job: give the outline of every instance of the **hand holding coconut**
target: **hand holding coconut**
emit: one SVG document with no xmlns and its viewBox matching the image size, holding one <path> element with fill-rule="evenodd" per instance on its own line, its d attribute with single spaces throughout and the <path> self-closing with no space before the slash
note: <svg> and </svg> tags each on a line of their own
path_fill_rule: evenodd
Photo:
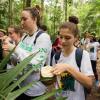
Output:
<svg viewBox="0 0 100 100">
<path fill-rule="evenodd" d="M 52 73 L 53 67 L 49 66 L 44 66 L 46 67 L 42 67 L 41 70 L 41 76 L 45 78 L 47 77 L 50 78 L 51 78 L 55 75 Z"/>
<path fill-rule="evenodd" d="M 46 67 L 42 67 L 41 70 L 41 80 L 44 84 L 48 86 L 49 85 L 53 84 L 55 82 L 56 78 L 55 78 L 53 73 L 52 72 L 54 68 L 51 66 L 44 66 Z"/>
<path fill-rule="evenodd" d="M 65 72 L 68 73 L 70 72 L 69 69 L 70 68 L 68 64 L 59 63 L 59 64 L 54 65 L 52 72 L 52 74 L 53 74 L 58 76 Z"/>
<path fill-rule="evenodd" d="M 53 75 L 57 75 L 57 76 L 64 72 L 68 72 L 69 66 L 70 65 L 64 64 L 59 64 L 61 63 L 54 65 L 53 67 L 51 66 L 46 66 L 41 68 L 41 76 L 46 78 L 46 77 L 50 78 L 55 76 Z"/>
</svg>

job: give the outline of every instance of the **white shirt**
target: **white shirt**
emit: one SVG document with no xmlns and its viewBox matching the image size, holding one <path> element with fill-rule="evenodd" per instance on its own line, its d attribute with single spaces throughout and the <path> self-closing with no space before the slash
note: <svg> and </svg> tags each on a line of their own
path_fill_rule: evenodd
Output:
<svg viewBox="0 0 100 100">
<path fill-rule="evenodd" d="M 99 46 L 100 46 L 99 42 L 92 42 L 88 44 L 90 49 L 90 59 L 96 61 L 97 59 L 97 51 Z"/>
<path fill-rule="evenodd" d="M 75 91 L 71 92 L 73 91 L 68 91 L 64 93 L 63 94 L 64 97 L 66 95 L 68 97 L 67 100 L 85 100 L 84 89 L 84 88 L 79 82 L 75 80 L 75 84 L 74 85 Z M 84 50 L 83 53 L 81 64 L 81 72 L 88 76 L 94 75 L 93 74 L 93 73 L 90 60 L 89 53 L 88 52 Z M 58 62 L 59 63 L 66 63 L 74 67 L 75 68 L 77 69 L 75 70 L 79 70 L 78 66 L 77 66 L 75 57 L 75 53 L 76 47 L 71 54 L 67 57 L 64 57 L 62 53 L 61 52 L 60 58 Z M 56 64 L 54 62 L 56 61 L 53 60 L 53 64 Z"/>
<path fill-rule="evenodd" d="M 39 51 L 37 55 L 32 59 L 30 63 L 34 66 L 31 66 L 37 69 L 38 67 L 39 71 L 41 67 L 44 66 L 44 65 L 49 54 L 51 50 L 52 46 L 50 38 L 48 34 L 47 33 L 43 33 L 37 38 L 36 43 L 34 46 L 34 42 L 37 32 L 32 36 L 30 36 L 28 35 L 24 40 L 22 39 L 24 41 L 20 41 L 20 42 L 17 47 L 16 46 L 15 52 L 18 57 L 19 61 L 21 61 L 25 58 L 29 56 L 31 54 L 35 52 Z M 26 95 L 31 96 L 38 96 L 44 94 L 46 92 L 46 88 L 40 81 L 38 82 L 36 83 L 38 84 L 35 84 L 29 89 L 25 92 Z M 39 80 L 40 78 L 40 72 L 38 71 L 33 71 L 30 76 L 28 76 L 26 80 L 23 81 L 25 82 L 22 82 L 21 86 L 25 86 L 34 80 Z M 27 65 L 26 69 L 30 68 Z M 38 65 L 37 67 L 35 66 Z"/>
</svg>

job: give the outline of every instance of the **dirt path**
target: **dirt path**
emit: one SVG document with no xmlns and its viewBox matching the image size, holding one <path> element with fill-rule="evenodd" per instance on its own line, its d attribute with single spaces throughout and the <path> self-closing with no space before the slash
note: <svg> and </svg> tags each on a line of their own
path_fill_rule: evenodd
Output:
<svg viewBox="0 0 100 100">
<path fill-rule="evenodd" d="M 100 100 L 100 89 L 98 92 L 97 89 L 94 87 L 96 86 L 94 86 L 91 93 L 88 97 L 87 100 Z M 97 68 L 99 80 L 100 82 L 100 49 L 98 53 Z"/>
<path fill-rule="evenodd" d="M 92 92 L 87 98 L 87 100 L 100 100 L 100 91 L 98 91 L 94 88 L 93 87 Z"/>
</svg>

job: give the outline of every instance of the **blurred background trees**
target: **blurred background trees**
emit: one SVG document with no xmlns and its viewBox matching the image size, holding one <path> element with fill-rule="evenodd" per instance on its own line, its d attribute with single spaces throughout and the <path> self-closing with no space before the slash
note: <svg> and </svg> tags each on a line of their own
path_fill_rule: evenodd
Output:
<svg viewBox="0 0 100 100">
<path fill-rule="evenodd" d="M 58 30 L 59 24 L 64 21 L 68 20 L 68 17 L 72 15 L 74 15 L 78 17 L 79 19 L 79 21 L 80 35 L 86 31 L 88 31 L 96 33 L 97 36 L 100 36 L 100 27 L 99 29 L 100 23 L 100 0 L 0 0 L 0 28 L 2 28 L 6 29 L 8 26 L 13 24 L 16 25 L 20 24 L 20 14 L 23 8 L 28 7 L 32 7 L 36 5 L 39 5 L 41 9 L 40 8 L 41 18 L 41 23 L 42 23 L 48 26 L 48 31 L 50 35 L 54 37 L 56 34 Z"/>
</svg>

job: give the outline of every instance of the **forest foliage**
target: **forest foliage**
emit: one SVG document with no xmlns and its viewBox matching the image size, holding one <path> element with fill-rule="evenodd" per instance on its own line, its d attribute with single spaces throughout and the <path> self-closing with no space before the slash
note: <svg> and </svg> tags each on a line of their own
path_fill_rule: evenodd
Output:
<svg viewBox="0 0 100 100">
<path fill-rule="evenodd" d="M 100 37 L 100 27 L 99 29 L 100 23 L 100 0 L 0 0 L 0 28 L 4 28 L 5 29 L 10 25 L 20 25 L 20 15 L 23 8 L 31 6 L 32 7 L 36 5 L 39 5 L 41 9 L 41 23 L 47 25 L 48 29 L 48 33 L 53 37 L 55 36 L 58 30 L 58 28 L 60 24 L 61 23 L 69 19 L 68 18 L 68 17 L 73 15 L 78 17 L 79 19 L 79 23 L 80 35 L 81 35 L 86 31 L 92 32 L 97 34 L 96 35 Z M 87 2 L 84 2 L 85 1 Z"/>
</svg>

